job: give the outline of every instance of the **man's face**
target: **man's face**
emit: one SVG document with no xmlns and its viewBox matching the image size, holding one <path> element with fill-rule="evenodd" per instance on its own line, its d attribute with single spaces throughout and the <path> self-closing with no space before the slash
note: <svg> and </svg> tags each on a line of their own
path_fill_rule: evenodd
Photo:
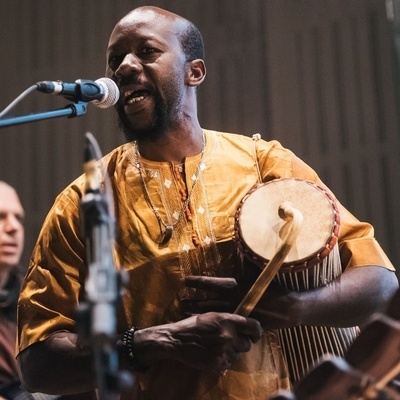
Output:
<svg viewBox="0 0 400 400">
<path fill-rule="evenodd" d="M 178 38 L 177 33 L 181 27 L 179 22 L 153 12 L 139 12 L 128 15 L 116 26 L 110 38 L 107 54 L 107 66 L 106 75 L 116 81 L 121 91 L 120 99 L 117 105 L 117 110 L 126 135 L 129 140 L 146 140 L 159 137 L 177 120 L 182 117 L 185 82 L 186 60 Z"/>
<path fill-rule="evenodd" d="M 17 194 L 13 189 L 0 181 L 0 269 L 7 268 L 18 265 L 22 254 L 24 243 L 24 228 L 23 224 L 24 216 L 24 211 Z"/>
</svg>

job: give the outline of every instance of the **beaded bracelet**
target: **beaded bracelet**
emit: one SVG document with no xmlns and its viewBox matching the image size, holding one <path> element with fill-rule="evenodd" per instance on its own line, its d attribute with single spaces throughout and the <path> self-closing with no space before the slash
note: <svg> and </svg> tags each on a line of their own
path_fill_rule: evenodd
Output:
<svg viewBox="0 0 400 400">
<path fill-rule="evenodd" d="M 138 372 L 147 372 L 149 369 L 149 367 L 141 365 L 137 360 L 134 351 L 134 333 L 141 329 L 137 327 L 131 327 L 130 329 L 126 330 L 123 336 L 122 342 L 124 346 L 125 352 L 131 369 Z"/>
</svg>

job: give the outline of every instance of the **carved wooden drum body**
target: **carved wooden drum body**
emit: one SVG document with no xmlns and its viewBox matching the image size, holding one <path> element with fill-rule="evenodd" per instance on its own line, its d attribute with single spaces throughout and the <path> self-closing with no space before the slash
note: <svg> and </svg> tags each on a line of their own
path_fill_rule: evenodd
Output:
<svg viewBox="0 0 400 400">
<path fill-rule="evenodd" d="M 239 249 L 246 257 L 262 268 L 274 257 L 285 236 L 285 222 L 280 216 L 278 211 L 282 203 L 289 203 L 302 214 L 303 220 L 297 237 L 274 280 L 287 289 L 301 291 L 313 289 L 330 283 L 342 273 L 338 244 L 338 238 L 340 231 L 340 214 L 334 198 L 323 188 L 312 182 L 295 178 L 282 178 L 261 184 L 251 190 L 242 200 L 237 210 L 235 228 L 235 239 Z M 292 328 L 279 330 L 278 334 L 292 382 L 300 380 L 315 363 L 326 353 L 342 357 L 358 333 L 358 327 L 346 328 L 299 326 Z"/>
</svg>

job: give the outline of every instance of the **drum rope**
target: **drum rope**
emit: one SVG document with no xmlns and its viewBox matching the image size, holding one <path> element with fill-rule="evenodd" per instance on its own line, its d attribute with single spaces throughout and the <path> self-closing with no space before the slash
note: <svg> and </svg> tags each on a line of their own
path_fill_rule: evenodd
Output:
<svg viewBox="0 0 400 400">
<path fill-rule="evenodd" d="M 285 355 L 287 359 L 289 371 L 294 382 L 299 381 L 312 366 L 325 354 L 329 354 L 340 357 L 344 356 L 345 352 L 357 335 L 358 331 L 356 327 L 346 328 L 337 328 L 321 326 L 297 326 L 297 327 L 278 330 L 278 336 Z M 338 245 L 335 246 L 327 257 L 312 267 L 302 271 L 289 273 L 281 273 L 276 276 L 278 283 L 288 289 L 298 291 L 308 290 L 331 282 L 342 274 Z"/>
</svg>

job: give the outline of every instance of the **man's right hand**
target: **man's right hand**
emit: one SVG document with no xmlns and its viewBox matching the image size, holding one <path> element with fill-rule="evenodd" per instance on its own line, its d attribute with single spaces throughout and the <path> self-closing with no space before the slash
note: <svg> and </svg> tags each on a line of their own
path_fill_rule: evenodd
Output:
<svg viewBox="0 0 400 400">
<path fill-rule="evenodd" d="M 157 359 L 175 359 L 188 366 L 199 369 L 206 370 L 222 371 L 227 369 L 240 358 L 241 353 L 249 351 L 252 344 L 260 339 L 263 331 L 258 321 L 229 313 L 221 313 L 211 312 L 205 314 L 195 315 L 178 322 L 144 329 L 135 332 L 135 352 L 143 364 L 149 365 L 156 363 Z"/>
</svg>

